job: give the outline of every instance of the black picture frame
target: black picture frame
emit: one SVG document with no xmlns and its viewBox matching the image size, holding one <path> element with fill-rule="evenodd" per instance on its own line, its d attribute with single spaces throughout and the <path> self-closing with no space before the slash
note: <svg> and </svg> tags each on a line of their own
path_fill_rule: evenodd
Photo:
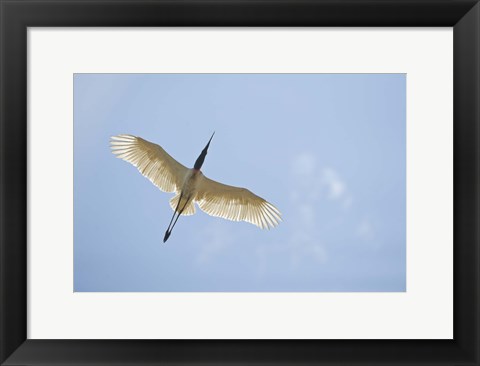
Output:
<svg viewBox="0 0 480 366">
<path fill-rule="evenodd" d="M 1 43 L 0 94 L 0 239 L 1 259 L 0 282 L 0 361 L 2 365 L 93 364 L 176 364 L 263 365 L 282 364 L 355 365 L 359 364 L 410 365 L 479 365 L 479 272 L 479 106 L 480 4 L 471 0 L 258 0 L 109 0 L 95 1 L 73 0 L 0 0 Z M 454 340 L 31 340 L 27 339 L 27 45 L 27 28 L 46 26 L 104 27 L 159 26 L 338 26 L 453 27 L 454 31 Z"/>
</svg>

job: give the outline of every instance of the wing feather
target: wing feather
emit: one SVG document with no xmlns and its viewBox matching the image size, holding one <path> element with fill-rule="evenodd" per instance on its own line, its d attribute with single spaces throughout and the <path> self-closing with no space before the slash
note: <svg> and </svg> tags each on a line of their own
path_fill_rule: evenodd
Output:
<svg viewBox="0 0 480 366">
<path fill-rule="evenodd" d="M 150 180 L 156 186 L 161 190 L 165 192 L 179 192 L 182 186 L 185 175 L 186 176 L 188 169 L 172 157 L 160 146 L 138 137 L 124 134 L 111 137 L 110 143 L 113 154 L 137 167 L 140 173 Z"/>
<path fill-rule="evenodd" d="M 202 175 L 197 186 L 197 193 L 195 199 L 201 210 L 212 216 L 220 217 L 234 221 L 245 221 L 253 224 L 263 229 L 269 229 L 278 225 L 281 220 L 281 214 L 277 208 L 262 198 L 254 194 L 247 189 L 235 187 L 219 183 Z"/>
</svg>

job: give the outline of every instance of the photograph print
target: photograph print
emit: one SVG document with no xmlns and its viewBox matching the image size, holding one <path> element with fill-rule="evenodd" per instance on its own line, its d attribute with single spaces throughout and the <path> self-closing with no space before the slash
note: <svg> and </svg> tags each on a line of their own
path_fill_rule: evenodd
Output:
<svg viewBox="0 0 480 366">
<path fill-rule="evenodd" d="M 74 102 L 74 292 L 406 292 L 406 74 L 87 74 L 73 75 Z"/>
</svg>

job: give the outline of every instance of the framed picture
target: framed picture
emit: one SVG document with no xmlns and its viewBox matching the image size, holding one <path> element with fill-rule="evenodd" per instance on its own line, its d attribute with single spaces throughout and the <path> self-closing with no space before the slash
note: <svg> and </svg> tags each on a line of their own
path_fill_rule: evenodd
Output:
<svg viewBox="0 0 480 366">
<path fill-rule="evenodd" d="M 122 1 L 2 2 L 1 134 L 2 288 L 1 363 L 7 365 L 29 364 L 168 363 L 323 364 L 478 364 L 478 95 L 479 6 L 476 1 L 380 2 L 191 2 L 187 3 Z"/>
</svg>

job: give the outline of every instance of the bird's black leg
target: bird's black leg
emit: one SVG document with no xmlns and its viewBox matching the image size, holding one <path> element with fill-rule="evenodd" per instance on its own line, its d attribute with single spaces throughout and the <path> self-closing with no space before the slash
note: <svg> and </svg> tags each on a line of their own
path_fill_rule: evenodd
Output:
<svg viewBox="0 0 480 366">
<path fill-rule="evenodd" d="M 169 235 L 170 227 L 176 214 L 182 198 L 183 197 L 183 193 L 181 193 L 177 204 L 173 214 L 170 222 L 167 229 L 165 234 L 164 239 L 163 241 L 166 242 L 166 239 L 167 241 Z"/>
</svg>

